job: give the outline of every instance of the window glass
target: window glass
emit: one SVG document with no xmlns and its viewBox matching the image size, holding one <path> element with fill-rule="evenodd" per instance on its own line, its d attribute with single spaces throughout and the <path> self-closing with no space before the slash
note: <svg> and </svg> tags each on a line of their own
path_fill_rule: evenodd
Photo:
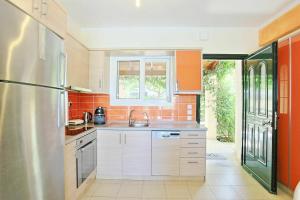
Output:
<svg viewBox="0 0 300 200">
<path fill-rule="evenodd" d="M 165 62 L 157 62 L 153 61 L 151 62 L 145 62 L 145 99 L 157 99 L 162 100 L 167 98 L 167 63 Z"/>
<path fill-rule="evenodd" d="M 140 61 L 118 61 L 118 83 L 117 98 L 120 99 L 139 99 L 140 97 Z"/>
</svg>

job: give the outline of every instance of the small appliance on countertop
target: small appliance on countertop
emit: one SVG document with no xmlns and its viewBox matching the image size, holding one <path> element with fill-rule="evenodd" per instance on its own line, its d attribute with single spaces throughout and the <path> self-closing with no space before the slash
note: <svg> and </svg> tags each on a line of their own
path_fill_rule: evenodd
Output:
<svg viewBox="0 0 300 200">
<path fill-rule="evenodd" d="M 105 111 L 103 107 L 99 107 L 95 110 L 94 119 L 94 124 L 101 124 L 99 125 L 104 124 L 106 123 Z"/>
<path fill-rule="evenodd" d="M 92 113 L 88 112 L 83 112 L 83 119 L 85 124 L 86 124 L 92 121 L 93 117 Z"/>
<path fill-rule="evenodd" d="M 80 125 L 84 123 L 84 120 L 80 119 L 76 119 L 72 120 L 69 120 L 69 125 L 72 126 Z"/>
</svg>

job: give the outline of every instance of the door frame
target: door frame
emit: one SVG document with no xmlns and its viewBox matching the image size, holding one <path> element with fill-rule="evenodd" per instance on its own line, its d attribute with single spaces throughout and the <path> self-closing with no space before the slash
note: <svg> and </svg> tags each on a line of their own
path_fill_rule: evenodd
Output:
<svg viewBox="0 0 300 200">
<path fill-rule="evenodd" d="M 246 71 L 245 66 L 245 60 L 262 51 L 271 46 L 272 46 L 273 56 L 273 92 L 273 103 L 272 107 L 273 111 L 272 116 L 272 157 L 271 186 L 271 190 L 270 191 L 263 182 L 264 181 L 261 181 L 259 177 L 252 173 L 252 171 L 244 165 L 245 161 L 245 157 L 246 147 L 245 142 L 246 144 L 246 107 L 244 99 L 243 101 L 243 115 L 242 113 L 243 118 L 242 127 L 243 125 L 242 132 L 242 155 L 241 163 L 244 169 L 248 172 L 264 187 L 271 193 L 276 194 L 277 192 L 277 144 L 278 116 L 278 79 L 277 75 L 278 55 L 278 42 L 276 41 L 252 53 L 244 59 L 243 64 L 242 75 L 243 81 L 242 79 L 243 87 L 243 99 L 245 98 L 246 94 L 245 89 L 246 76 L 245 75 Z"/>
</svg>

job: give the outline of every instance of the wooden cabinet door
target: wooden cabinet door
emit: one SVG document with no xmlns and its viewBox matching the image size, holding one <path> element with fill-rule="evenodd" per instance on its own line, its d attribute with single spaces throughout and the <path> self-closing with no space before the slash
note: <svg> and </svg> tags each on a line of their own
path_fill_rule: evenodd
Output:
<svg viewBox="0 0 300 200">
<path fill-rule="evenodd" d="M 89 86 L 92 91 L 96 93 L 103 93 L 108 94 L 109 92 L 109 67 L 108 69 L 109 63 L 109 56 L 106 55 L 105 51 L 89 51 L 89 72 L 90 70 L 89 77 Z"/>
<path fill-rule="evenodd" d="M 176 76 L 177 92 L 182 93 L 199 93 L 202 89 L 202 69 L 201 65 L 202 59 L 202 54 L 200 50 L 177 50 L 176 53 Z"/>
<path fill-rule="evenodd" d="M 54 0 L 41 0 L 40 9 L 40 20 L 49 28 L 55 32 L 63 38 L 67 37 L 66 36 L 67 28 L 67 14 L 63 8 Z"/>
<path fill-rule="evenodd" d="M 87 48 L 80 43 L 70 35 L 67 35 L 65 39 L 65 46 L 67 54 L 67 85 L 75 86 L 85 88 L 89 88 L 89 52 Z"/>
<path fill-rule="evenodd" d="M 18 7 L 22 10 L 29 14 L 32 14 L 34 8 L 33 5 L 33 1 L 35 0 L 9 0 L 10 2 Z"/>
<path fill-rule="evenodd" d="M 65 161 L 64 169 L 65 179 L 65 200 L 72 200 L 76 199 L 77 184 L 76 175 L 76 151 L 75 147 L 76 145 L 76 141 L 72 142 L 72 143 L 65 145 L 64 155 L 65 155 L 64 161 Z"/>
<path fill-rule="evenodd" d="M 98 144 L 97 157 L 97 176 L 100 177 L 114 177 L 118 178 L 122 176 L 122 140 L 121 136 L 122 136 L 121 132 L 117 131 L 105 130 L 101 130 L 103 131 L 98 132 L 97 139 Z"/>
<path fill-rule="evenodd" d="M 151 132 L 149 131 L 129 131 L 124 133 L 123 138 L 124 136 L 123 153 L 123 175 L 128 176 L 150 176 L 151 174 Z"/>
</svg>

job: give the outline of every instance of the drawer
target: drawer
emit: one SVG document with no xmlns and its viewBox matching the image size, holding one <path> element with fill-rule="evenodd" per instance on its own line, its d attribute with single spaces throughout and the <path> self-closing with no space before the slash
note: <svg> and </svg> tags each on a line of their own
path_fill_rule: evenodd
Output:
<svg viewBox="0 0 300 200">
<path fill-rule="evenodd" d="M 180 161 L 180 176 L 205 176 L 206 165 L 205 158 L 181 158 Z"/>
<path fill-rule="evenodd" d="M 206 131 L 181 131 L 181 138 L 188 138 L 186 139 L 191 138 L 204 138 L 202 139 L 206 138 Z"/>
<path fill-rule="evenodd" d="M 205 158 L 206 154 L 206 149 L 204 148 L 181 148 L 180 155 L 180 157 L 191 158 L 200 157 Z"/>
<path fill-rule="evenodd" d="M 189 148 L 196 147 L 205 147 L 206 145 L 206 139 L 181 139 L 181 147 L 191 147 Z"/>
</svg>

